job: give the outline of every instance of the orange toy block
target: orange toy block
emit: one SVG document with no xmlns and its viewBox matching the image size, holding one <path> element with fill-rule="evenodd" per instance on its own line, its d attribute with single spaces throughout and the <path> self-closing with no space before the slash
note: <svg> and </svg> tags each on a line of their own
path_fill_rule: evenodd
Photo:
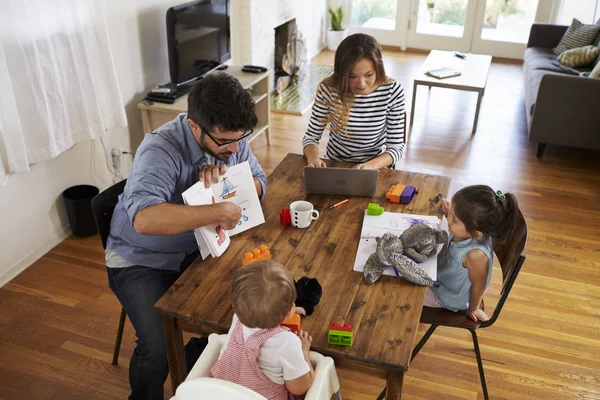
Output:
<svg viewBox="0 0 600 400">
<path fill-rule="evenodd" d="M 280 324 L 289 328 L 293 333 L 297 332 L 300 328 L 300 322 L 301 318 L 299 314 L 295 313 L 292 317 L 286 317 L 282 323 Z"/>
<path fill-rule="evenodd" d="M 403 192 L 406 187 L 405 185 L 401 185 L 397 184 L 399 185 L 392 185 L 386 194 L 386 197 L 389 201 L 398 203 L 400 202 L 400 198 Z"/>
<path fill-rule="evenodd" d="M 271 260 L 271 254 L 269 249 L 266 245 L 262 245 L 257 248 L 253 249 L 252 252 L 246 253 L 242 261 L 242 267 L 252 262 L 260 260 Z"/>
</svg>

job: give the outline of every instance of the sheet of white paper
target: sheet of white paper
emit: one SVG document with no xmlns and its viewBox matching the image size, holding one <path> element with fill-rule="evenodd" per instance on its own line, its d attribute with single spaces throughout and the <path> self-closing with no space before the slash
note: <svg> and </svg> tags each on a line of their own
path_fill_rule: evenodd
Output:
<svg viewBox="0 0 600 400">
<path fill-rule="evenodd" d="M 264 216 L 248 161 L 229 167 L 225 175 L 219 178 L 219 182 L 212 185 L 213 193 L 215 194 L 216 202 L 231 201 L 238 205 L 241 209 L 241 217 L 237 225 L 234 229 L 228 231 L 229 236 L 233 236 L 261 224 L 265 222 Z"/>
<path fill-rule="evenodd" d="M 225 251 L 228 246 L 230 241 L 227 232 L 216 225 L 210 225 L 205 227 L 195 228 L 194 233 L 202 256 L 205 260 L 210 254 L 214 257 L 218 257 Z M 195 206 L 213 204 L 217 202 L 212 188 L 205 188 L 203 182 L 198 182 L 182 194 L 185 204 Z"/>
<path fill-rule="evenodd" d="M 375 238 L 389 232 L 399 236 L 403 231 L 412 225 L 419 223 L 424 223 L 436 229 L 440 229 L 440 220 L 435 216 L 428 216 L 385 212 L 378 216 L 371 216 L 365 211 L 360 240 L 353 270 L 360 272 L 364 271 L 364 266 L 369 256 L 376 251 L 377 243 Z M 437 280 L 437 257 L 433 256 L 423 263 L 418 264 L 433 280 Z M 395 276 L 395 270 L 391 267 L 385 267 L 383 274 L 388 275 Z M 438 245 L 438 253 L 442 249 L 443 245 Z"/>
</svg>

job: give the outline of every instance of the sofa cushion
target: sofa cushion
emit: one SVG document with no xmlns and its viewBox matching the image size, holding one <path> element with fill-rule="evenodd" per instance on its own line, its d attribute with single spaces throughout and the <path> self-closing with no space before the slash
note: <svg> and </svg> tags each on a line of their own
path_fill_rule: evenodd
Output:
<svg viewBox="0 0 600 400">
<path fill-rule="evenodd" d="M 530 125 L 540 85 L 543 77 L 548 74 L 559 75 L 563 75 L 563 72 L 555 72 L 544 70 L 525 70 L 525 91 L 526 113 L 528 124 Z"/>
<path fill-rule="evenodd" d="M 586 46 L 567 50 L 560 54 L 557 59 L 561 64 L 567 67 L 575 67 L 586 66 L 592 64 L 600 52 L 599 48 L 593 45 L 588 45 Z"/>
<path fill-rule="evenodd" d="M 534 47 L 530 47 L 526 49 L 524 59 L 524 66 L 525 70 L 544 70 L 556 72 L 564 72 L 559 68 L 551 63 L 556 60 L 556 56 L 551 48 Z"/>
<path fill-rule="evenodd" d="M 593 70 L 591 71 L 590 76 L 591 78 L 600 79 L 600 63 L 597 63 Z"/>
<path fill-rule="evenodd" d="M 554 53 L 558 55 L 567 50 L 588 45 L 594 42 L 600 31 L 600 25 L 595 24 L 593 25 L 588 25 L 581 23 L 578 19 L 574 18 L 570 26 L 561 39 L 558 45 L 554 50 Z"/>
</svg>

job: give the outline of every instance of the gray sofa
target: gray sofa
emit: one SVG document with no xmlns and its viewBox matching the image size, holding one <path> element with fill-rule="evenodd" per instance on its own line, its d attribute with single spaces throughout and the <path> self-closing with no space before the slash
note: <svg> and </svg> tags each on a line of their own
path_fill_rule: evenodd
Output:
<svg viewBox="0 0 600 400">
<path fill-rule="evenodd" d="M 551 144 L 600 150 L 600 79 L 580 77 L 562 70 L 551 63 L 558 57 L 552 52 L 569 26 L 536 23 L 532 26 L 524 58 L 525 96 L 527 118 L 530 140 L 538 142 L 537 157 L 541 157 L 547 144 Z M 591 66 L 576 68 L 581 71 L 591 71 L 596 63 L 600 62 L 600 55 Z M 600 35 L 594 41 L 595 46 L 600 46 Z"/>
</svg>

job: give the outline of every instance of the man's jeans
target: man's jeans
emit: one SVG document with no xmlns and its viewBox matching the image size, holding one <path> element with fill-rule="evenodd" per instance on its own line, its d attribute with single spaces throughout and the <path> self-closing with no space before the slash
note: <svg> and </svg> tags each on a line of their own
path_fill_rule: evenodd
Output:
<svg viewBox="0 0 600 400">
<path fill-rule="evenodd" d="M 123 268 L 108 268 L 109 285 L 118 298 L 125 310 L 136 332 L 137 344 L 130 361 L 129 370 L 129 378 L 131 390 L 130 400 L 146 400 L 163 399 L 164 395 L 163 386 L 169 371 L 166 353 L 166 349 L 161 315 L 153 309 L 154 305 L 167 290 L 197 257 L 199 253 L 194 253 L 186 258 L 181 265 L 180 271 L 161 270 L 140 266 L 135 266 Z"/>
</svg>

